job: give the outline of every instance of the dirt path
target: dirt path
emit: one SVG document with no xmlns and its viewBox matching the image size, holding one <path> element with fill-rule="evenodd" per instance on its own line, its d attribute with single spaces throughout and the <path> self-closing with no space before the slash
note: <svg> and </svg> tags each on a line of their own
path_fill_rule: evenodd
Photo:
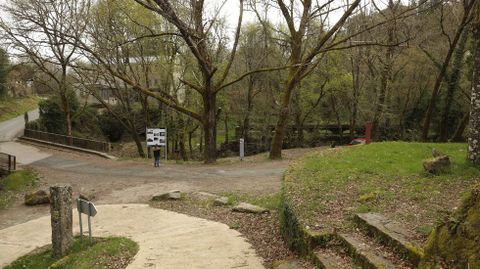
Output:
<svg viewBox="0 0 480 269">
<path fill-rule="evenodd" d="M 247 193 L 251 195 L 264 195 L 279 192 L 281 185 L 281 175 L 292 159 L 296 159 L 312 149 L 298 149 L 285 151 L 286 160 L 280 161 L 268 161 L 265 154 L 249 157 L 243 162 L 238 161 L 234 158 L 220 161 L 220 164 L 212 165 L 188 164 L 162 164 L 160 168 L 155 168 L 147 162 L 141 161 L 113 161 L 94 156 L 62 150 L 36 146 L 40 152 L 50 156 L 23 167 L 37 171 L 40 177 L 39 189 L 45 189 L 54 184 L 71 184 L 75 195 L 81 193 L 90 197 L 98 204 L 137 203 L 146 203 L 153 194 L 175 189 L 183 192 L 204 191 L 215 193 Z M 48 213 L 49 206 L 27 207 L 23 205 L 21 197 L 6 210 L 0 210 L 0 229 L 40 217 Z"/>
</svg>

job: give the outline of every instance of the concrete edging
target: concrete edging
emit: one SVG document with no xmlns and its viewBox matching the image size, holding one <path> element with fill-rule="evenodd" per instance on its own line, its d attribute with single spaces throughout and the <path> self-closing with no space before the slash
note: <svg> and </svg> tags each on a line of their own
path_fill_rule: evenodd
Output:
<svg viewBox="0 0 480 269">
<path fill-rule="evenodd" d="M 116 160 L 118 158 L 117 157 L 110 155 L 106 153 L 78 147 L 60 144 L 47 141 L 39 140 L 38 139 L 30 138 L 22 136 L 22 137 L 17 138 L 23 141 L 30 142 L 38 143 L 48 145 L 50 146 L 63 148 L 81 152 L 95 155 L 108 159 L 112 160 Z"/>
</svg>

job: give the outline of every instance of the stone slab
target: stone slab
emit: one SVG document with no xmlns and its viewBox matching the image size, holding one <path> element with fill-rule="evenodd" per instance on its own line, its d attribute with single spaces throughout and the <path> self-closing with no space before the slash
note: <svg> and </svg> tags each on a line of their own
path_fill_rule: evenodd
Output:
<svg viewBox="0 0 480 269">
<path fill-rule="evenodd" d="M 339 234 L 338 236 L 340 240 L 347 248 L 350 254 L 357 262 L 357 263 L 362 265 L 362 267 L 370 269 L 395 269 L 395 266 L 389 261 L 381 256 L 377 255 L 374 249 L 371 249 L 367 243 L 363 242 L 351 235 L 347 234 Z"/>
<path fill-rule="evenodd" d="M 378 213 L 362 213 L 355 215 L 355 222 L 359 225 L 366 229 L 371 236 L 382 239 L 380 240 L 386 243 L 387 246 L 392 248 L 405 254 L 406 258 L 415 265 L 418 265 L 421 257 L 414 249 L 421 249 L 420 244 L 411 239 L 415 238 L 415 234 L 398 222 L 390 219 Z"/>
<path fill-rule="evenodd" d="M 264 208 L 247 203 L 242 202 L 232 208 L 232 211 L 236 212 L 247 213 L 252 213 L 257 214 L 269 212 L 269 210 Z"/>
</svg>

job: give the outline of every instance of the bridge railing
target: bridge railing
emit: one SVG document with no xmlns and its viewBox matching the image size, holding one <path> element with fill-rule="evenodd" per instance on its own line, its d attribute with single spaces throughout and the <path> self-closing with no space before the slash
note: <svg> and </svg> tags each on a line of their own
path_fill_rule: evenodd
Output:
<svg viewBox="0 0 480 269">
<path fill-rule="evenodd" d="M 111 144 L 107 142 L 98 141 L 94 140 L 75 137 L 52 133 L 45 132 L 36 130 L 25 129 L 24 133 L 24 137 L 50 142 L 64 145 L 77 147 L 87 149 L 109 153 L 111 148 Z"/>
<path fill-rule="evenodd" d="M 8 154 L 2 153 L 0 153 L 0 173 L 4 173 L 5 172 L 9 173 L 15 171 L 16 169 L 16 156 Z"/>
</svg>

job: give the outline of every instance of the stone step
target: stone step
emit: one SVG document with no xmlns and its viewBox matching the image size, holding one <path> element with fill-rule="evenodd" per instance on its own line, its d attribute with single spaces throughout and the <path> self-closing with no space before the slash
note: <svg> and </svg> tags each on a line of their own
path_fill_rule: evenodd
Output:
<svg viewBox="0 0 480 269">
<path fill-rule="evenodd" d="M 391 248 L 403 258 L 407 260 L 416 267 L 419 264 L 420 260 L 423 255 L 423 249 L 418 242 L 414 242 L 415 234 L 406 228 L 399 222 L 391 220 L 380 214 L 376 213 L 364 213 L 360 214 L 356 214 L 354 218 L 355 223 L 370 236 L 382 244 Z"/>
<path fill-rule="evenodd" d="M 347 250 L 351 257 L 354 259 L 355 263 L 366 269 L 395 269 L 396 267 L 392 262 L 381 255 L 377 254 L 378 252 L 375 247 L 372 247 L 372 242 L 369 242 L 359 236 L 352 234 L 338 234 L 338 239 L 341 243 Z"/>
<path fill-rule="evenodd" d="M 336 251 L 337 248 L 333 248 L 329 247 L 330 248 L 319 248 L 314 251 L 313 259 L 316 264 L 318 268 L 325 269 L 356 269 L 361 268 L 354 264 L 352 258 L 344 254 L 342 254 Z"/>
</svg>

